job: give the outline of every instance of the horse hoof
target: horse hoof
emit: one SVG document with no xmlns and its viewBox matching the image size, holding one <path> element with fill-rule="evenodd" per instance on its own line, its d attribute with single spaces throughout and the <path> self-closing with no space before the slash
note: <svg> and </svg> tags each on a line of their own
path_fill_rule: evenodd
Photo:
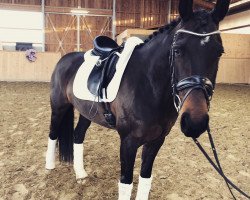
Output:
<svg viewBox="0 0 250 200">
<path fill-rule="evenodd" d="M 86 184 L 86 180 L 87 182 L 86 178 L 80 178 L 76 180 L 78 184 L 82 185 Z"/>
<path fill-rule="evenodd" d="M 51 174 L 52 170 L 53 169 L 45 169 L 45 174 Z"/>
</svg>

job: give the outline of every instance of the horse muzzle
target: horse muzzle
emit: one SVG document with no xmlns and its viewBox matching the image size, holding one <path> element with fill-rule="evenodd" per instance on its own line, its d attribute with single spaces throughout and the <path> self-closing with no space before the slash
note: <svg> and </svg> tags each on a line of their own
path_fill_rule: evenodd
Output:
<svg viewBox="0 0 250 200">
<path fill-rule="evenodd" d="M 203 133 L 207 130 L 209 123 L 209 115 L 207 114 L 205 114 L 201 116 L 198 118 L 192 118 L 192 117 L 189 112 L 184 112 L 181 117 L 180 126 L 181 124 L 181 131 L 188 137 L 197 138 Z"/>
</svg>

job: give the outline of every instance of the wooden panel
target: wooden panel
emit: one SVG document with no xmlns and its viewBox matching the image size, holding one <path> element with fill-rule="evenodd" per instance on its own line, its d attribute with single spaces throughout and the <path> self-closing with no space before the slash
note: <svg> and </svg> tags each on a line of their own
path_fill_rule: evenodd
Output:
<svg viewBox="0 0 250 200">
<path fill-rule="evenodd" d="M 112 6 L 113 0 L 81 0 L 81 7 L 88 8 L 103 9 L 112 9 Z"/>
<path fill-rule="evenodd" d="M 60 50 L 60 51 L 63 55 L 64 53 L 73 51 L 76 46 L 76 18 L 69 15 L 61 15 L 51 14 L 46 16 L 46 38 L 45 36 L 46 42 L 46 51 L 55 51 L 53 52 Z M 59 48 L 59 43 L 61 42 L 62 44 L 62 48 Z"/>
<path fill-rule="evenodd" d="M 111 37 L 111 27 L 110 18 L 106 17 L 91 17 L 87 16 L 86 15 L 85 20 L 82 20 L 82 24 L 81 39 L 81 49 L 82 51 L 86 51 L 92 48 L 93 48 L 93 40 L 96 36 L 101 35 L 105 35 Z M 89 31 L 88 29 L 89 27 Z"/>
<path fill-rule="evenodd" d="M 134 36 L 138 37 L 142 39 L 146 37 L 154 32 L 154 30 L 137 29 L 136 29 L 128 29 L 126 30 L 119 35 L 117 37 L 117 43 L 120 45 L 129 38 L 129 37 Z"/>
<path fill-rule="evenodd" d="M 31 63 L 27 60 L 25 56 L 25 52 L 10 52 L 0 51 L 0 81 L 43 81 L 47 82 L 50 81 L 50 78 L 55 66 L 59 59 L 60 59 L 61 55 L 60 53 L 37 53 L 37 59 L 36 61 Z"/>
<path fill-rule="evenodd" d="M 17 4 L 21 4 L 36 5 L 41 5 L 41 0 L 13 0 L 15 1 L 11 1 Z"/>
<path fill-rule="evenodd" d="M 222 58 L 220 62 L 217 80 L 218 83 L 235 83 L 250 84 L 250 69 L 249 62 L 250 64 L 250 59 L 244 59 L 226 58 Z"/>
<path fill-rule="evenodd" d="M 230 34 L 224 33 L 226 34 L 222 34 L 223 44 L 225 51 L 225 55 L 224 53 L 223 58 L 227 58 L 246 59 L 250 59 L 250 35 L 240 34 Z"/>
<path fill-rule="evenodd" d="M 81 6 L 82 8 L 86 8 L 103 9 L 111 9 L 112 7 L 112 0 L 71 0 L 67 1 L 57 0 L 45 0 L 45 4 L 46 6 L 61 7 L 76 7 Z"/>
<path fill-rule="evenodd" d="M 117 33 L 119 34 L 125 30 L 129 28 L 146 28 L 144 29 L 155 28 L 164 25 L 167 23 L 168 15 L 168 0 L 156 0 L 158 1 L 152 0 L 117 0 L 117 8 L 116 6 L 117 14 L 117 23 L 116 21 L 117 29 Z"/>
<path fill-rule="evenodd" d="M 4 3 L 15 4 L 30 5 L 41 5 L 41 0 L 0 0 L 0 3 Z"/>
<path fill-rule="evenodd" d="M 217 78 L 217 82 L 222 83 L 237 83 L 250 84 L 250 35 L 232 34 L 222 34 L 222 38 L 225 51 L 222 57 L 219 65 L 219 69 Z M 124 41 L 129 37 L 135 35 L 144 37 L 152 33 L 153 31 L 146 30 L 140 29 L 128 29 L 116 37 L 119 44 L 120 44 Z"/>
<path fill-rule="evenodd" d="M 23 4 L 25 5 L 16 4 L 12 4 L 4 3 L 0 2 L 0 8 L 2 9 L 11 10 L 26 11 L 39 11 L 37 12 L 41 11 L 41 6 L 39 5 L 31 5 Z"/>
<path fill-rule="evenodd" d="M 51 13 L 71 14 L 71 10 L 77 8 L 71 7 L 57 7 L 49 6 L 45 6 L 45 11 L 46 13 L 50 13 L 53 12 Z M 100 9 L 88 8 L 84 9 L 86 8 L 80 10 L 85 10 L 89 12 L 85 15 L 88 16 L 94 15 L 107 16 L 112 16 L 112 10 L 110 9 Z"/>
<path fill-rule="evenodd" d="M 236 34 L 229 34 L 226 33 L 222 34 L 223 45 L 225 50 L 225 53 L 222 57 L 220 62 L 217 80 L 217 82 L 222 83 L 239 83 L 250 84 L 250 64 L 249 66 L 250 60 L 250 35 Z"/>
<path fill-rule="evenodd" d="M 46 20 L 46 51 L 59 51 L 63 54 L 77 50 L 77 26 L 76 17 L 70 15 L 66 15 L 48 14 Z M 96 36 L 101 35 L 111 36 L 111 23 L 109 17 L 100 17 L 96 16 L 96 17 L 87 16 L 85 17 L 81 17 L 80 24 L 80 51 L 87 51 L 93 47 L 93 40 Z M 63 47 L 59 48 L 60 41 Z"/>
<path fill-rule="evenodd" d="M 171 3 L 171 18 L 170 16 L 171 20 L 172 21 L 178 18 L 179 16 L 178 6 L 179 8 L 178 4 L 179 6 L 179 0 L 172 0 Z"/>
<path fill-rule="evenodd" d="M 12 0 L 0 0 L 0 3 L 12 3 Z"/>
<path fill-rule="evenodd" d="M 71 1 L 65 0 L 67 1 L 63 0 L 65 1 L 61 0 L 45 0 L 45 4 L 46 6 L 61 7 L 77 7 L 78 5 L 78 0 L 69 0 Z"/>
<path fill-rule="evenodd" d="M 226 30 L 243 26 L 249 25 L 250 23 L 250 10 L 249 10 L 242 12 L 232 15 L 227 16 L 220 24 L 220 29 L 222 30 Z M 243 30 L 242 33 L 246 34 L 250 34 L 250 31 L 247 32 Z M 237 31 L 236 29 L 235 31 Z"/>
</svg>

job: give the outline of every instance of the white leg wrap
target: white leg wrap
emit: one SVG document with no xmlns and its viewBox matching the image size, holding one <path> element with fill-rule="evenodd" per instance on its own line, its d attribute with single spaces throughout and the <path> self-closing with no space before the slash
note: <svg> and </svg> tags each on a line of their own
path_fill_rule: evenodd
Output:
<svg viewBox="0 0 250 200">
<path fill-rule="evenodd" d="M 46 169 L 54 169 L 55 167 L 55 158 L 56 144 L 57 140 L 51 140 L 49 137 L 48 144 L 46 155 Z"/>
<path fill-rule="evenodd" d="M 124 184 L 119 182 L 118 185 L 119 191 L 119 195 L 118 200 L 130 200 L 133 186 L 133 183 L 129 184 Z"/>
<path fill-rule="evenodd" d="M 83 155 L 83 144 L 74 144 L 74 168 L 76 176 L 76 179 L 83 179 L 87 177 L 88 176 L 84 168 Z"/>
<path fill-rule="evenodd" d="M 152 180 L 152 176 L 149 178 L 142 178 L 140 175 L 139 180 L 138 189 L 137 191 L 136 200 L 148 200 L 149 194 L 151 187 Z"/>
</svg>

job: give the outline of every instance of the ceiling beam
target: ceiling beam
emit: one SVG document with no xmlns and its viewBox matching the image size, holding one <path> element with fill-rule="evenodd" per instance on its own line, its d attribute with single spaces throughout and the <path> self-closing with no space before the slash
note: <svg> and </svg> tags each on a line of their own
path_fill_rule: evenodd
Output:
<svg viewBox="0 0 250 200">
<path fill-rule="evenodd" d="M 41 5 L 28 5 L 16 4 L 0 3 L 0 9 L 10 10 L 23 11 L 41 11 L 42 9 Z M 101 9 L 85 8 L 81 8 L 81 10 L 85 10 L 89 12 L 88 13 L 84 15 L 89 16 L 112 16 L 112 10 L 110 9 Z M 72 7 L 59 7 L 45 6 L 45 13 L 64 14 L 71 14 L 71 10 L 74 9 L 74 10 L 78 8 Z"/>
<path fill-rule="evenodd" d="M 14 4 L 4 3 L 0 3 L 0 9 L 8 10 L 23 11 L 41 11 L 41 5 L 28 5 Z"/>
<path fill-rule="evenodd" d="M 194 0 L 194 3 L 199 6 L 201 6 L 208 9 L 213 9 L 214 8 L 214 4 L 203 0 Z"/>
<path fill-rule="evenodd" d="M 229 8 L 231 9 L 232 8 L 243 5 L 244 4 L 246 4 L 250 3 L 250 0 L 241 0 L 234 3 L 231 3 Z"/>
<path fill-rule="evenodd" d="M 250 0 L 242 0 L 235 3 L 232 3 L 230 6 L 230 8 L 228 14 L 229 15 L 235 14 L 241 12 L 246 11 L 250 9 Z"/>
</svg>

